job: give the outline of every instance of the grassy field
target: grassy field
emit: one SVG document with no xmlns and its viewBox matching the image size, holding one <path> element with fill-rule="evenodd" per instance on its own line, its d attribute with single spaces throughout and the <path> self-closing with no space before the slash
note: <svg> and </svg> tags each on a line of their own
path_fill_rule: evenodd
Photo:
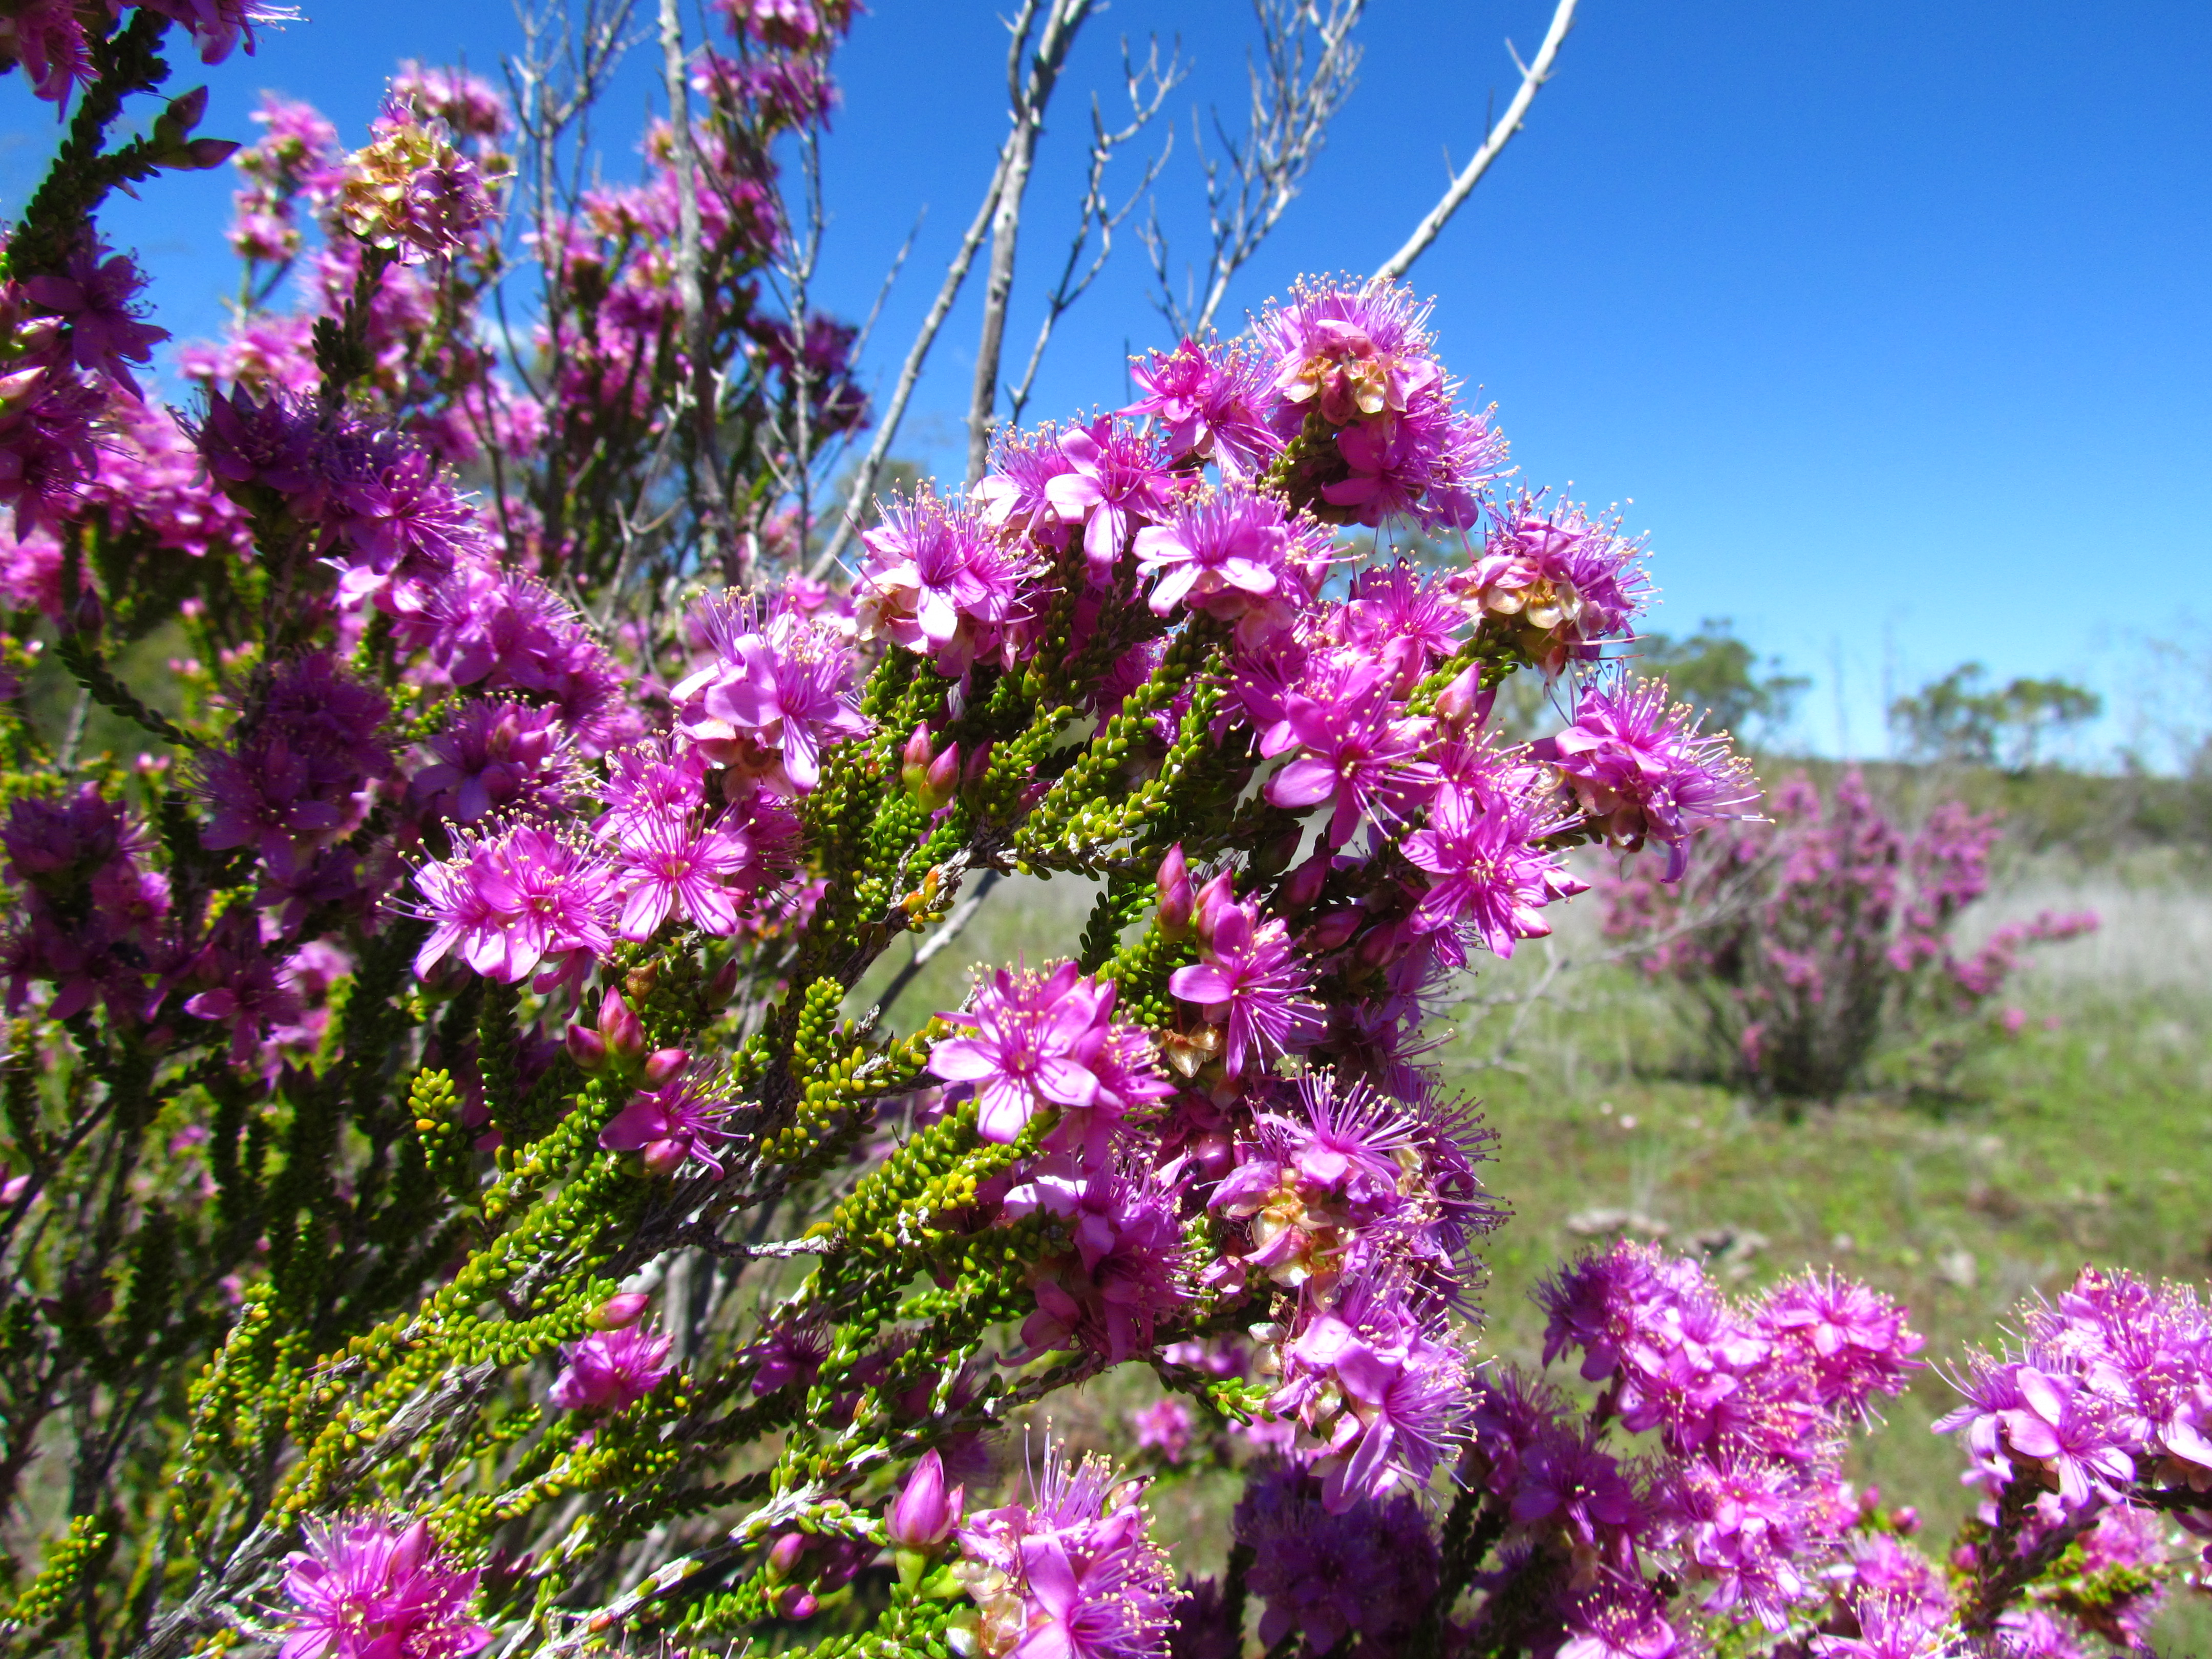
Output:
<svg viewBox="0 0 2212 1659">
<path fill-rule="evenodd" d="M 1907 1303 L 1931 1366 L 1855 1453 L 1856 1475 L 1920 1508 L 1936 1537 L 1947 1535 L 1966 1508 L 1954 1445 L 1927 1430 L 1954 1398 L 1942 1372 L 1998 1330 L 2021 1297 L 2063 1286 L 2086 1261 L 2188 1279 L 2212 1279 L 2212 890 L 2167 860 L 2083 870 L 2045 855 L 2015 866 L 1968 933 L 2043 908 L 2099 909 L 2102 932 L 2049 951 L 2015 981 L 2012 999 L 2029 1017 L 2016 1038 L 1995 1037 L 1971 1055 L 1937 1097 L 1896 1088 L 1808 1107 L 1795 1120 L 1694 1076 L 1695 1047 L 1681 1010 L 1625 967 L 1604 962 L 1592 905 L 1580 906 L 1558 939 L 1484 970 L 1440 1055 L 1453 1086 L 1480 1097 L 1499 1137 L 1491 1181 L 1515 1216 L 1490 1242 L 1484 1349 L 1496 1356 L 1534 1359 L 1542 1328 L 1528 1293 L 1564 1255 L 1623 1228 L 1706 1256 L 1716 1276 L 1745 1291 L 1809 1266 L 1834 1265 Z M 956 946 L 929 964 L 890 1015 L 902 1028 L 960 998 L 969 962 L 1052 957 L 1080 927 L 1089 895 L 1067 881 L 1004 884 Z M 1086 1399 L 1056 1405 L 1061 1429 L 1085 1437 L 1152 1394 L 1148 1378 L 1109 1376 Z M 1171 1522 L 1215 1542 L 1227 1493 L 1192 1481 L 1161 1492 Z M 2167 1616 L 2168 1650 L 2212 1653 L 2212 1607 L 2193 1596 Z M 892 960 L 854 994 L 865 1005 L 899 963 Z M 1188 1563 L 1203 1571 L 1218 1550 L 1200 1547 Z"/>
</svg>

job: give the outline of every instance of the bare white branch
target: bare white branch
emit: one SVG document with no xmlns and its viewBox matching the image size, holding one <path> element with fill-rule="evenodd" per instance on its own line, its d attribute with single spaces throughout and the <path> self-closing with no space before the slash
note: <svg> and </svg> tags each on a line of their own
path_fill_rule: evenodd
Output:
<svg viewBox="0 0 2212 1659">
<path fill-rule="evenodd" d="M 1559 0 L 1551 23 L 1533 63 L 1523 65 L 1509 42 L 1508 48 L 1522 78 L 1504 114 L 1492 125 L 1483 144 L 1401 246 L 1375 271 L 1377 278 L 1394 279 L 1402 276 L 1439 233 L 1519 129 L 1538 91 L 1550 76 L 1556 57 L 1574 21 L 1578 0 Z"/>
<path fill-rule="evenodd" d="M 1024 8 L 1008 61 L 1010 112 L 1013 125 L 1006 143 L 1003 178 L 992 225 L 992 247 L 984 293 L 984 306 L 969 419 L 969 483 L 981 477 L 986 462 L 995 410 L 1006 319 L 1010 301 L 1026 188 L 1048 106 L 1073 41 L 1091 9 L 1095 0 L 1051 0 L 1024 74 L 1022 66 L 1035 4 Z"/>
</svg>

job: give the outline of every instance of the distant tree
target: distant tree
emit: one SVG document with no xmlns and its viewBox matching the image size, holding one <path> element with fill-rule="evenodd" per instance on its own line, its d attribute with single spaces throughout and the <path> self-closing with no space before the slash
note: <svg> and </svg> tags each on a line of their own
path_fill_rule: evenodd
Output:
<svg viewBox="0 0 2212 1659">
<path fill-rule="evenodd" d="M 1990 684 L 1984 665 L 1968 661 L 1915 693 L 1895 700 L 1889 711 L 1892 725 L 1913 758 L 1957 763 L 2004 766 L 2014 772 L 2032 771 L 2042 759 L 2050 738 L 2077 728 L 2102 713 L 2104 701 L 2097 693 L 2061 678 L 2017 678 L 2001 688 Z"/>
<path fill-rule="evenodd" d="M 1636 647 L 1637 665 L 1647 673 L 1663 676 L 1676 696 L 1701 711 L 1709 729 L 1728 731 L 1742 737 L 1756 732 L 1770 735 L 1787 724 L 1796 701 L 1810 683 L 1806 678 L 1781 673 L 1779 659 L 1767 659 L 1764 673 L 1754 649 L 1735 635 L 1729 617 L 1704 618 L 1697 632 L 1681 640 L 1658 632 L 1642 636 Z"/>
</svg>

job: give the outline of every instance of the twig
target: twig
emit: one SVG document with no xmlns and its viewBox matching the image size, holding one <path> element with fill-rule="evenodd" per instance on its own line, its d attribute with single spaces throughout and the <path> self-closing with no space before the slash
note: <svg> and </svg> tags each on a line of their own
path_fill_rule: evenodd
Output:
<svg viewBox="0 0 2212 1659">
<path fill-rule="evenodd" d="M 1051 0 L 1026 76 L 1020 69 L 1037 7 L 1036 0 L 1028 0 L 1016 21 L 1008 64 L 1008 89 L 1013 127 L 1007 142 L 1007 161 L 994 216 L 991 252 L 969 420 L 968 482 L 972 484 L 981 477 L 987 460 L 995 408 L 1006 318 L 1011 297 L 1024 200 L 1045 112 L 1070 47 L 1091 9 L 1094 0 Z"/>
<path fill-rule="evenodd" d="M 1557 53 L 1573 22 L 1578 0 L 1559 0 L 1549 29 L 1533 62 L 1522 68 L 1520 84 L 1504 116 L 1491 128 L 1486 140 L 1398 251 L 1376 270 L 1378 279 L 1400 278 L 1431 244 L 1518 130 L 1539 89 L 1550 76 Z"/>
<path fill-rule="evenodd" d="M 878 1018 L 896 1001 L 931 959 L 951 945 L 973 919 L 1001 877 L 997 870 L 987 870 L 981 876 L 973 894 L 960 902 L 935 931 L 918 946 L 911 958 L 896 975 L 875 1006 Z"/>
<path fill-rule="evenodd" d="M 1325 13 L 1319 0 L 1253 0 L 1261 39 L 1259 59 L 1249 64 L 1250 103 L 1248 131 L 1242 142 L 1231 138 L 1216 113 L 1213 124 L 1227 161 L 1205 161 L 1210 251 L 1202 299 L 1194 313 L 1176 301 L 1168 271 L 1168 246 L 1155 215 L 1141 233 L 1156 275 L 1155 304 L 1177 333 L 1200 337 L 1211 328 L 1236 272 L 1254 256 L 1286 210 L 1325 140 L 1328 125 L 1354 88 L 1361 52 L 1352 38 L 1366 0 L 1329 0 Z"/>
<path fill-rule="evenodd" d="M 1126 40 L 1123 47 L 1125 78 L 1132 111 L 1131 123 L 1117 131 L 1107 129 L 1096 96 L 1091 109 L 1093 136 L 1085 190 L 1074 234 L 1059 278 L 1047 301 L 1045 313 L 1018 384 L 1007 392 L 1008 422 L 1019 425 L 1047 347 L 1059 319 L 1081 298 L 1111 258 L 1114 233 L 1154 185 L 1172 149 L 1172 127 L 1158 154 L 1148 160 L 1143 176 L 1119 209 L 1113 208 L 1104 188 L 1104 175 L 1116 149 L 1134 139 L 1150 122 L 1186 73 L 1179 58 L 1172 56 L 1164 70 L 1158 63 L 1158 42 L 1155 40 L 1141 68 L 1131 61 Z M 1086 266 L 1082 263 L 1096 227 L 1098 247 Z"/>
</svg>

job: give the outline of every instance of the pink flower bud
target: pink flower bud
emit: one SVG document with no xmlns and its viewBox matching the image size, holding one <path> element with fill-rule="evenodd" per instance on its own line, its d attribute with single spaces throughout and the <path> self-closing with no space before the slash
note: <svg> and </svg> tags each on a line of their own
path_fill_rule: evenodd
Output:
<svg viewBox="0 0 2212 1659">
<path fill-rule="evenodd" d="M 1189 1145 L 1192 1162 L 1201 1178 L 1206 1181 L 1218 1181 L 1228 1175 L 1233 1162 L 1234 1145 L 1231 1138 L 1225 1131 L 1212 1130 L 1200 1134 Z"/>
<path fill-rule="evenodd" d="M 610 988 L 602 999 L 598 1017 L 598 1029 L 611 1054 L 619 1060 L 635 1060 L 644 1051 L 645 1034 L 641 1022 L 623 1000 L 619 992 Z"/>
<path fill-rule="evenodd" d="M 569 1057 L 586 1075 L 597 1075 L 605 1069 L 609 1058 L 606 1041 L 596 1031 L 580 1025 L 571 1024 L 565 1034 L 564 1045 Z"/>
<path fill-rule="evenodd" d="M 959 774 L 960 756 L 959 744 L 953 743 L 931 762 L 917 793 L 925 809 L 933 811 L 948 804 L 957 793 Z"/>
<path fill-rule="evenodd" d="M 947 1494 L 940 1455 L 933 1449 L 924 1454 L 886 1516 L 886 1533 L 892 1544 L 902 1548 L 927 1549 L 941 1544 L 960 1522 L 965 1488 L 955 1487 Z"/>
<path fill-rule="evenodd" d="M 642 1083 L 647 1090 L 660 1088 L 674 1079 L 690 1060 L 690 1050 L 680 1048 L 665 1048 L 653 1052 L 645 1064 Z"/>
<path fill-rule="evenodd" d="M 1890 1524 L 1896 1533 L 1902 1536 L 1911 1536 L 1920 1530 L 1922 1519 L 1917 1507 L 1905 1505 L 1893 1510 L 1890 1516 Z"/>
<path fill-rule="evenodd" d="M 803 1620 L 812 1616 L 819 1606 L 817 1598 L 809 1591 L 797 1585 L 786 1586 L 779 1594 L 775 1603 L 778 1616 L 791 1620 Z"/>
<path fill-rule="evenodd" d="M 1193 920 L 1198 940 L 1202 949 L 1210 949 L 1215 927 L 1219 918 L 1225 910 L 1236 907 L 1233 872 L 1224 872 L 1206 884 L 1196 895 Z"/>
<path fill-rule="evenodd" d="M 963 774 L 963 781 L 969 784 L 979 783 L 988 772 L 990 757 L 996 744 L 986 742 L 976 748 L 965 765 Z"/>
<path fill-rule="evenodd" d="M 655 1176 L 668 1176 L 680 1168 L 690 1153 L 688 1141 L 672 1139 L 664 1139 L 649 1143 L 641 1150 L 641 1160 L 647 1170 Z"/>
<path fill-rule="evenodd" d="M 1495 699 L 1495 688 L 1485 691 L 1480 685 L 1480 665 L 1472 665 L 1457 676 L 1438 694 L 1434 711 L 1438 720 L 1449 728 L 1458 729 L 1486 720 Z"/>
<path fill-rule="evenodd" d="M 1181 938 L 1189 928 L 1193 915 L 1194 901 L 1187 861 L 1179 842 L 1170 848 L 1161 861 L 1155 880 L 1159 896 L 1158 922 L 1163 933 L 1170 939 Z"/>
<path fill-rule="evenodd" d="M 204 118 L 209 101 L 209 88 L 204 85 L 171 100 L 166 112 L 181 131 L 189 133 Z"/>
<path fill-rule="evenodd" d="M 706 998 L 708 1006 L 726 1005 L 734 997 L 743 977 L 743 963 L 733 956 L 719 969 L 708 985 Z"/>
<path fill-rule="evenodd" d="M 646 1292 L 623 1292 L 610 1297 L 598 1307 L 591 1316 L 590 1322 L 594 1329 L 606 1331 L 624 1328 L 635 1322 L 648 1305 L 650 1298 Z"/>
<path fill-rule="evenodd" d="M 933 740 L 927 724 L 917 724 L 904 747 L 902 758 L 902 785 L 910 792 L 921 790 L 934 753 Z"/>
<path fill-rule="evenodd" d="M 1280 896 L 1282 909 L 1291 912 L 1301 911 L 1311 906 L 1320 896 L 1333 865 L 1332 851 L 1325 844 L 1291 872 L 1282 889 Z"/>
<path fill-rule="evenodd" d="M 787 1578 L 796 1567 L 810 1540 L 805 1534 L 794 1531 L 782 1534 L 771 1547 L 767 1559 L 767 1571 L 772 1579 Z"/>
<path fill-rule="evenodd" d="M 1301 936 L 1300 943 L 1309 953 L 1318 954 L 1334 950 L 1347 941 L 1359 926 L 1363 913 L 1355 907 L 1332 911 L 1316 922 Z"/>
</svg>

